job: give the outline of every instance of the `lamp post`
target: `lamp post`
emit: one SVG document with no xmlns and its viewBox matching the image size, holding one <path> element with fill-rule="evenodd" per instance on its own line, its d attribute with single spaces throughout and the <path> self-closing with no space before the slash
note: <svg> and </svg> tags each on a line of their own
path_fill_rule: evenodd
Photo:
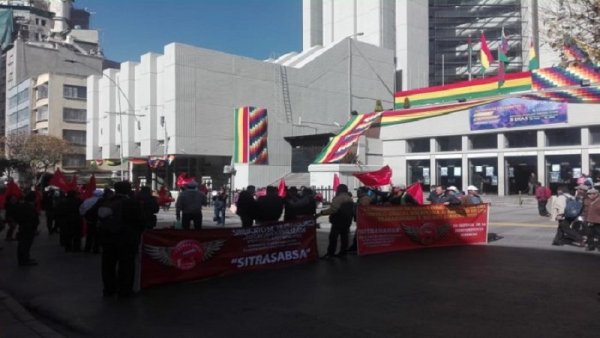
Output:
<svg viewBox="0 0 600 338">
<path fill-rule="evenodd" d="M 123 164 L 124 160 L 123 155 L 123 119 L 122 117 L 125 113 L 121 109 L 121 94 L 127 102 L 129 109 L 133 110 L 133 107 L 127 96 L 122 89 L 115 79 L 108 75 L 103 72 L 101 72 L 94 68 L 86 64 L 76 60 L 70 59 L 65 59 L 64 62 L 74 64 L 78 64 L 84 67 L 92 70 L 100 74 L 105 77 L 118 89 L 119 93 L 117 101 L 118 106 L 119 124 L 120 146 L 119 144 L 120 167 L 120 177 L 122 181 L 124 178 Z"/>
<path fill-rule="evenodd" d="M 166 118 L 163 114 L 160 119 L 160 123 L 164 130 L 164 150 L 165 172 L 165 179 L 164 186 L 165 184 L 170 191 L 171 187 L 169 185 L 169 175 L 168 146 L 169 138 L 168 138 L 166 122 Z"/>
<path fill-rule="evenodd" d="M 352 48 L 352 42 L 354 38 L 360 36 L 364 35 L 363 31 L 358 33 L 355 33 L 349 36 L 348 37 L 348 50 L 349 54 L 348 65 L 348 111 L 351 112 L 353 111 L 352 102 L 352 61 L 353 57 Z"/>
</svg>

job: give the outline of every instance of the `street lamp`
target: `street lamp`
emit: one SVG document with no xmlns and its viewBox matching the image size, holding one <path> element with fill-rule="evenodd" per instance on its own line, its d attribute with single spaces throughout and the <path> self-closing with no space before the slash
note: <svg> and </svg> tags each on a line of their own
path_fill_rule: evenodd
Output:
<svg viewBox="0 0 600 338">
<path fill-rule="evenodd" d="M 165 182 L 163 182 L 167 187 L 170 191 L 171 187 L 169 185 L 169 175 L 168 144 L 169 140 L 167 132 L 166 119 L 164 115 L 160 117 L 160 124 L 164 129 L 164 150 L 165 172 Z"/>
<path fill-rule="evenodd" d="M 353 111 L 352 102 L 352 57 L 353 59 L 352 50 L 352 42 L 354 38 L 360 36 L 364 35 L 363 31 L 358 33 L 355 33 L 349 36 L 348 37 L 348 49 L 349 53 L 348 66 L 348 112 L 352 112 Z"/>
<path fill-rule="evenodd" d="M 124 179 L 123 162 L 124 162 L 123 153 L 123 122 L 122 116 L 125 114 L 121 109 L 121 94 L 127 102 L 129 109 L 133 111 L 133 107 L 127 96 L 122 89 L 115 79 L 108 75 L 103 72 L 101 72 L 94 68 L 86 64 L 76 60 L 72 59 L 65 59 L 64 62 L 74 64 L 78 64 L 84 67 L 92 70 L 100 74 L 105 77 L 117 88 L 120 93 L 117 100 L 118 106 L 118 112 L 116 112 L 119 116 L 119 126 L 120 144 L 119 148 L 120 164 L 120 176 L 122 181 Z"/>
</svg>

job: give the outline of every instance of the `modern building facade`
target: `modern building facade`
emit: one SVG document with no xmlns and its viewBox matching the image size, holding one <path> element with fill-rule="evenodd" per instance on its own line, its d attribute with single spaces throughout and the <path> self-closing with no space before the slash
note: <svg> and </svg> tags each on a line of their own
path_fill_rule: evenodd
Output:
<svg viewBox="0 0 600 338">
<path fill-rule="evenodd" d="M 469 35 L 472 40 L 471 71 L 472 77 L 481 77 L 478 55 L 480 48 L 479 40 L 480 32 L 484 32 L 495 57 L 503 27 L 509 42 L 509 71 L 525 70 L 528 50 L 532 41 L 539 52 L 540 33 L 538 27 L 538 12 L 541 7 L 537 0 L 502 0 L 496 1 L 474 0 L 385 0 L 379 1 L 357 0 L 303 0 L 303 49 L 307 50 L 316 46 L 325 46 L 343 37 L 356 35 L 358 40 L 394 51 L 396 62 L 396 87 L 397 91 L 450 83 L 467 79 L 469 75 Z M 547 49 L 543 49 L 544 53 L 538 53 L 542 67 L 557 64 L 556 54 Z M 493 65 L 486 76 L 496 74 L 498 65 Z"/>
<path fill-rule="evenodd" d="M 319 150 L 311 141 L 302 142 L 295 138 L 323 139 L 322 135 L 334 132 L 348 119 L 350 110 L 372 111 L 377 99 L 387 101 L 391 106 L 391 86 L 393 82 L 393 57 L 391 51 L 346 38 L 326 47 L 317 48 L 298 54 L 292 53 L 275 60 L 262 61 L 175 43 L 165 46 L 163 54 L 149 53 L 141 56 L 140 62 L 126 62 L 121 64 L 120 71 L 112 69 L 105 70 L 103 76 L 89 76 L 88 81 L 88 99 L 87 160 L 94 160 L 150 158 L 169 155 L 175 158 L 169 168 L 168 184 L 172 186 L 177 173 L 184 172 L 197 177 L 211 177 L 216 187 L 225 183 L 224 166 L 230 165 L 234 147 L 234 109 L 245 106 L 261 107 L 267 109 L 268 129 L 268 165 L 233 164 L 236 173 L 234 185 L 242 188 L 249 184 L 264 185 L 271 184 L 292 170 L 292 162 L 306 159 L 293 159 L 293 153 L 299 156 L 316 156 Z M 292 143 L 295 149 L 305 144 L 315 151 L 309 155 L 301 151 L 292 151 Z M 160 169 L 143 175 L 158 175 L 160 181 L 165 179 L 166 170 Z M 132 164 L 130 172 L 135 173 L 136 169 Z"/>
</svg>

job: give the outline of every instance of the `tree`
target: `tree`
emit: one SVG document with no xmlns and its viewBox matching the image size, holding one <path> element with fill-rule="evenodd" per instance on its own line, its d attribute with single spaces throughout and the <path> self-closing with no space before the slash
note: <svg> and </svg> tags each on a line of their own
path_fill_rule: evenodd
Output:
<svg viewBox="0 0 600 338">
<path fill-rule="evenodd" d="M 24 163 L 28 165 L 30 174 L 35 177 L 39 177 L 38 173 L 44 173 L 60 162 L 63 154 L 71 153 L 72 149 L 71 145 L 66 141 L 56 137 L 47 135 L 19 133 L 15 133 L 7 136 L 2 139 L 2 143 L 4 146 L 8 160 L 17 161 L 13 163 Z"/>
<path fill-rule="evenodd" d="M 563 53 L 565 45 L 568 45 L 574 42 L 590 56 L 590 61 L 597 64 L 600 60 L 600 21 L 600 0 L 554 0 L 552 1 L 546 1 L 540 7 L 539 11 L 542 24 L 541 26 L 544 37 L 541 42 L 547 44 L 553 49 L 561 53 L 564 62 L 568 61 Z"/>
</svg>

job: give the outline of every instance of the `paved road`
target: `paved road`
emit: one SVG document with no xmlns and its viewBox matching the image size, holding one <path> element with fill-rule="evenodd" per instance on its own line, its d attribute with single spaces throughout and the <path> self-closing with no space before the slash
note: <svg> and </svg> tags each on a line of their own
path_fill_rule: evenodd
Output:
<svg viewBox="0 0 600 338">
<path fill-rule="evenodd" d="M 402 335 L 424 337 L 452 336 L 531 337 L 596 336 L 600 329 L 600 303 L 596 294 L 600 289 L 599 253 L 586 253 L 579 248 L 549 246 L 555 230 L 554 223 L 536 215 L 535 206 L 515 206 L 493 205 L 490 231 L 504 237 L 485 246 L 434 249 L 322 261 L 313 264 L 159 287 L 144 291 L 135 298 L 126 300 L 106 300 L 101 297 L 99 255 L 63 253 L 57 245 L 57 237 L 42 233 L 34 242 L 33 256 L 40 261 L 40 266 L 25 269 L 16 267 L 15 243 L 4 243 L 5 249 L 0 255 L 0 287 L 22 304 L 37 318 L 56 332 L 68 337 L 232 337 L 243 336 L 280 337 L 396 337 Z M 326 224 L 318 234 L 319 250 L 325 252 L 327 229 Z M 161 214 L 160 219 L 168 223 L 173 214 Z M 12 337 L 3 333 L 0 327 L 0 337 Z"/>
</svg>

